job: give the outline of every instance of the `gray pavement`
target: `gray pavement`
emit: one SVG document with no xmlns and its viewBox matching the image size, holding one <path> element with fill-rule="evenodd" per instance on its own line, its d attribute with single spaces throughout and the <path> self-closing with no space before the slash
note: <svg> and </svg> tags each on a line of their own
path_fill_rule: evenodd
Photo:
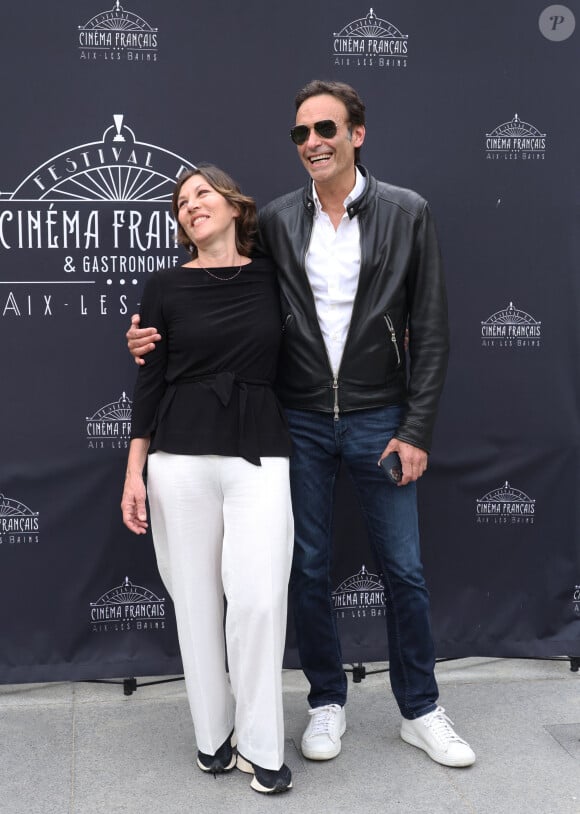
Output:
<svg viewBox="0 0 580 814">
<path fill-rule="evenodd" d="M 305 680 L 299 671 L 285 671 L 286 761 L 293 771 L 294 787 L 289 793 L 267 798 L 249 789 L 249 777 L 237 771 L 216 778 L 201 773 L 194 764 L 195 746 L 183 681 L 139 687 L 133 695 L 125 696 L 119 684 L 64 683 L 0 686 L 0 814 L 174 814 L 270 812 L 275 809 L 290 814 L 405 812 L 432 814 L 580 814 L 580 673 L 570 672 L 568 661 L 539 661 L 472 658 L 438 664 L 437 675 L 443 704 L 461 736 L 470 742 L 478 757 L 474 767 L 452 770 L 434 763 L 421 751 L 402 742 L 398 735 L 399 715 L 384 674 L 370 675 L 359 684 L 350 683 L 346 733 L 341 754 L 332 761 L 318 763 L 304 760 L 299 753 L 300 734 L 307 721 Z M 368 671 L 386 666 L 366 664 Z"/>
</svg>

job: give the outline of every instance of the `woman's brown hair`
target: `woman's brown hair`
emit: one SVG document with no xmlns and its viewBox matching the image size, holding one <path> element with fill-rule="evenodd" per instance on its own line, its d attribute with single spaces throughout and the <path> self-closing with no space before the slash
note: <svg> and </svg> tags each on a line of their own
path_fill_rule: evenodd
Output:
<svg viewBox="0 0 580 814">
<path fill-rule="evenodd" d="M 257 217 L 256 204 L 251 197 L 243 195 L 237 183 L 224 171 L 214 165 L 206 164 L 185 172 L 180 176 L 173 191 L 172 202 L 172 212 L 177 224 L 177 242 L 186 248 L 192 259 L 198 258 L 198 250 L 179 223 L 178 218 L 178 200 L 182 186 L 188 179 L 196 175 L 202 176 L 214 190 L 223 196 L 239 213 L 235 221 L 235 231 L 236 249 L 241 256 L 250 257 L 257 231 Z"/>
</svg>

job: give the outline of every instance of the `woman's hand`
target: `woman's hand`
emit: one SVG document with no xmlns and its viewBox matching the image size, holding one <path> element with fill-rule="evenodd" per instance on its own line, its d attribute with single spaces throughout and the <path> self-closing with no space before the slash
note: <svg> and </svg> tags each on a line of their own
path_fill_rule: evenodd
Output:
<svg viewBox="0 0 580 814">
<path fill-rule="evenodd" d="M 138 535 L 145 534 L 148 528 L 146 504 L 146 489 L 142 475 L 128 472 L 126 476 L 124 489 L 121 503 L 121 507 L 123 518 L 123 523 L 133 532 Z"/>
</svg>

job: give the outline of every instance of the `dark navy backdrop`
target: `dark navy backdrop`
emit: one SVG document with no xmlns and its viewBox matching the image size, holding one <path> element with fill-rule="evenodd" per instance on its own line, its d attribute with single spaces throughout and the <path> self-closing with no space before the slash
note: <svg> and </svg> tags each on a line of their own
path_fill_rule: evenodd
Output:
<svg viewBox="0 0 580 814">
<path fill-rule="evenodd" d="M 0 682 L 21 682 L 180 672 L 173 611 L 157 573 L 150 538 L 135 538 L 122 526 L 119 505 L 129 433 L 134 367 L 125 350 L 124 335 L 148 274 L 179 262 L 168 215 L 170 187 L 183 166 L 211 160 L 229 170 L 260 204 L 305 182 L 289 136 L 295 91 L 312 77 L 335 78 L 355 85 L 367 103 L 368 125 L 362 160 L 377 177 L 416 189 L 429 199 L 437 221 L 448 277 L 453 349 L 429 470 L 420 487 L 424 559 L 432 596 L 434 632 L 439 656 L 527 656 L 580 655 L 579 458 L 580 451 L 578 174 L 579 76 L 577 0 L 562 5 L 516 0 L 480 3 L 391 0 L 375 7 L 340 0 L 316 5 L 302 0 L 278 7 L 260 0 L 220 3 L 141 0 L 62 0 L 59 7 L 24 0 L 12 6 L 1 27 L 2 127 L 0 138 L 0 323 L 2 353 L 0 455 Z M 384 597 L 347 477 L 340 479 L 333 594 L 347 662 L 385 658 Z M 297 665 L 293 633 L 289 630 L 287 665 Z"/>
</svg>

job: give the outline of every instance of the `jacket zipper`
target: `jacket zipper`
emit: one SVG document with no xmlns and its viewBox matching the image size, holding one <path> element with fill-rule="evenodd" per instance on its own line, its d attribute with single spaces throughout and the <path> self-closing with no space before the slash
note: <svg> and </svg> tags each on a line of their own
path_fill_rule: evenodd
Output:
<svg viewBox="0 0 580 814">
<path fill-rule="evenodd" d="M 401 362 L 400 352 L 398 346 L 395 332 L 393 323 L 389 315 L 385 313 L 384 318 L 388 329 L 390 333 L 390 337 L 395 349 L 396 354 L 397 358 L 397 366 L 400 366 Z"/>
<path fill-rule="evenodd" d="M 307 237 L 304 250 L 302 254 L 302 269 L 312 296 L 312 300 L 314 307 L 314 312 L 316 315 L 316 320 L 320 334 L 320 338 L 326 354 L 326 360 L 328 363 L 328 368 L 332 376 L 332 389 L 334 394 L 333 398 L 334 402 L 332 410 L 334 420 L 338 421 L 340 417 L 340 409 L 338 403 L 338 372 L 335 377 L 332 367 L 322 332 L 316 311 L 316 303 L 310 282 L 306 273 L 306 256 L 308 253 L 308 249 L 312 235 L 313 224 L 311 222 Z M 361 250 L 361 266 L 362 264 L 362 248 Z"/>
<path fill-rule="evenodd" d="M 338 376 L 334 374 L 326 346 L 319 323 L 317 318 L 317 323 L 319 327 L 321 341 L 324 348 L 329 370 L 330 370 L 332 377 L 333 401 L 333 415 L 334 421 L 339 421 L 339 413 L 338 390 Z M 303 271 L 313 299 L 313 303 L 316 317 L 317 317 L 316 309 L 316 304 L 308 276 L 306 272 L 306 256 L 312 233 L 313 225 L 311 224 L 303 252 L 302 261 L 303 259 Z"/>
<path fill-rule="evenodd" d="M 339 421 L 339 415 L 338 392 L 338 381 L 336 377 L 333 380 L 334 402 L 333 412 L 334 414 L 334 421 Z"/>
<path fill-rule="evenodd" d="M 360 281 L 360 277 L 365 259 L 363 255 L 363 223 L 359 217 L 359 234 L 360 256 L 359 276 L 355 293 L 351 315 L 351 319 L 348 328 L 338 372 L 333 378 L 334 403 L 333 412 L 335 421 L 339 421 L 338 382 L 338 378 L 350 336 L 355 310 L 355 305 L 359 291 Z M 332 371 L 332 368 L 329 361 L 329 366 Z"/>
</svg>

